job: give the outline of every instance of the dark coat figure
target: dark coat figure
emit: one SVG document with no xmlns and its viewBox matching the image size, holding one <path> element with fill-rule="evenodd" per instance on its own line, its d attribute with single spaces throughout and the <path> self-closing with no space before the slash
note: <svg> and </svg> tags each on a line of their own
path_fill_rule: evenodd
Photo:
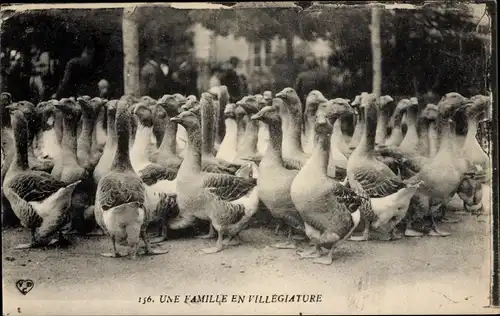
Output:
<svg viewBox="0 0 500 316">
<path fill-rule="evenodd" d="M 187 96 L 188 95 L 198 95 L 197 81 L 198 77 L 198 73 L 195 66 L 189 62 L 185 62 L 180 65 L 179 69 L 173 76 L 177 83 L 177 87 L 178 91 L 177 92 Z"/>
<path fill-rule="evenodd" d="M 93 47 L 86 47 L 83 51 L 81 56 L 71 59 L 66 65 L 63 78 L 55 96 L 59 98 L 83 95 L 97 95 L 98 93 L 97 84 L 99 79 L 97 66 L 93 64 L 94 52 Z"/>
<path fill-rule="evenodd" d="M 9 65 L 5 70 L 6 80 L 6 91 L 10 93 L 13 101 L 19 101 L 29 99 L 30 94 L 29 81 L 29 66 L 24 57 L 21 53 L 13 52 L 14 56 L 10 56 Z"/>
<path fill-rule="evenodd" d="M 304 111 L 305 101 L 308 94 L 312 90 L 318 90 L 327 96 L 330 89 L 330 77 L 328 71 L 321 69 L 313 58 L 306 59 L 306 64 L 307 70 L 300 72 L 296 80 L 295 89 L 302 102 L 303 111 Z"/>
<path fill-rule="evenodd" d="M 234 103 L 241 99 L 241 83 L 240 78 L 235 69 L 236 69 L 239 62 L 239 59 L 235 57 L 231 57 L 229 61 L 229 67 L 222 74 L 220 80 L 221 85 L 225 85 L 228 89 L 230 97 L 230 102 Z"/>
<path fill-rule="evenodd" d="M 146 96 L 146 95 L 151 97 L 157 99 L 161 97 L 166 94 L 168 89 L 167 86 L 172 86 L 167 84 L 167 78 L 161 68 L 160 64 L 156 62 L 154 56 L 149 56 L 151 57 L 145 65 L 141 69 L 140 77 L 141 95 Z"/>
</svg>

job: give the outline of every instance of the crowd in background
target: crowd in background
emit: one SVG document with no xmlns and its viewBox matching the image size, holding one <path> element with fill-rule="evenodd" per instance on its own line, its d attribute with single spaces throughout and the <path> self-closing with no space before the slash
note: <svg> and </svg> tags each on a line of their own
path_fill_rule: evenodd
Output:
<svg viewBox="0 0 500 316">
<path fill-rule="evenodd" d="M 118 97 L 113 86 L 122 83 L 111 83 L 95 60 L 96 49 L 91 41 L 83 43 L 80 55 L 72 58 L 64 65 L 58 67 L 58 60 L 52 58 L 49 52 L 43 51 L 36 45 L 31 45 L 27 52 L 8 50 L 2 53 L 2 91 L 9 91 L 15 100 L 28 99 L 35 103 L 52 98 L 59 98 L 77 95 L 97 95 L 107 98 Z M 318 89 L 334 96 L 347 91 L 353 79 L 352 75 L 342 62 L 342 57 L 335 53 L 329 57 L 327 66 L 322 66 L 314 55 L 310 54 L 300 59 L 298 65 L 293 73 L 280 72 L 278 62 L 267 68 L 256 67 L 248 76 L 241 70 L 242 61 L 235 56 L 222 63 L 211 66 L 208 82 L 208 90 L 223 85 L 227 86 L 233 102 L 250 93 L 257 93 L 267 90 L 278 90 L 288 86 L 293 86 L 301 98 L 305 98 L 306 94 L 313 89 Z M 153 49 L 146 54 L 140 70 L 140 94 L 158 98 L 165 94 L 180 93 L 187 95 L 198 95 L 200 91 L 198 67 L 195 61 L 188 56 L 180 56 L 170 61 L 160 49 Z"/>
</svg>

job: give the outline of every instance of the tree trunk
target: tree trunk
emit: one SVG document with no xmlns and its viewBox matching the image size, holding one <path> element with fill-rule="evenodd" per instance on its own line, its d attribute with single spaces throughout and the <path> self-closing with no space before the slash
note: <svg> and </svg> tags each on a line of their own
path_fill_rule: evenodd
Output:
<svg viewBox="0 0 500 316">
<path fill-rule="evenodd" d="M 293 65 L 294 61 L 294 49 L 293 40 L 294 38 L 292 33 L 287 33 L 285 40 L 286 40 L 286 54 L 287 62 L 289 65 Z"/>
<path fill-rule="evenodd" d="M 139 38 L 136 8 L 134 7 L 127 7 L 123 9 L 123 13 L 122 32 L 123 36 L 124 70 L 124 94 L 127 95 L 140 96 L 139 65 Z"/>
<path fill-rule="evenodd" d="M 380 7 L 372 7 L 372 19 L 370 28 L 371 30 L 372 61 L 373 69 L 373 73 L 372 92 L 375 94 L 376 98 L 379 98 L 381 94 L 382 72 L 382 62 L 381 49 L 380 26 Z"/>
</svg>

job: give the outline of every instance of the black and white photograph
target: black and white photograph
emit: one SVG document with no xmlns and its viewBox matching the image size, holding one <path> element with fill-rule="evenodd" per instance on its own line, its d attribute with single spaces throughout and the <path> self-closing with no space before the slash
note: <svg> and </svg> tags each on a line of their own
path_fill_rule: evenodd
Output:
<svg viewBox="0 0 500 316">
<path fill-rule="evenodd" d="M 500 314 L 500 303 L 496 41 L 497 1 L 476 1 L 381 2 L 355 1 L 112 3 L 2 4 L 0 29 L 1 69 L 0 82 L 1 150 L 2 295 L 3 315 L 141 315 Z"/>
</svg>

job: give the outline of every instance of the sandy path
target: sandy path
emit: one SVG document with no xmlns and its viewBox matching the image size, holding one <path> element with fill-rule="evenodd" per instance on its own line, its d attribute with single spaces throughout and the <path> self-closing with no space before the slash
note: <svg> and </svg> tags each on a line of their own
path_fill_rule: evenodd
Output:
<svg viewBox="0 0 500 316">
<path fill-rule="evenodd" d="M 220 254 L 202 255 L 197 251 L 215 241 L 183 239 L 169 241 L 162 245 L 171 251 L 166 255 L 140 258 L 136 261 L 100 257 L 97 253 L 109 250 L 110 242 L 104 237 L 78 238 L 69 249 L 14 251 L 11 246 L 29 237 L 27 231 L 9 230 L 3 232 L 3 258 L 4 314 L 17 315 L 19 307 L 22 314 L 57 314 L 61 315 L 106 314 L 226 314 L 279 313 L 283 314 L 340 313 L 475 313 L 495 313 L 494 309 L 487 309 L 489 289 L 489 217 L 464 215 L 462 222 L 447 227 L 453 232 L 452 236 L 444 238 L 405 239 L 391 242 L 373 241 L 363 243 L 347 242 L 340 246 L 334 264 L 330 266 L 320 266 L 298 258 L 292 250 L 275 250 L 265 246 L 277 239 L 269 230 L 252 228 L 242 233 L 245 244 L 225 250 Z M 322 303 L 248 303 L 248 297 L 255 294 L 265 295 L 280 294 L 322 294 Z M 184 296 L 197 294 L 228 294 L 228 303 L 208 303 L 184 304 Z M 15 280 L 24 278 L 34 279 L 36 286 L 24 297 L 14 287 Z M 180 303 L 160 303 L 160 295 L 180 295 Z M 246 296 L 244 304 L 230 303 L 233 294 Z M 150 296 L 155 302 L 144 305 L 138 303 L 139 296 Z"/>
</svg>

